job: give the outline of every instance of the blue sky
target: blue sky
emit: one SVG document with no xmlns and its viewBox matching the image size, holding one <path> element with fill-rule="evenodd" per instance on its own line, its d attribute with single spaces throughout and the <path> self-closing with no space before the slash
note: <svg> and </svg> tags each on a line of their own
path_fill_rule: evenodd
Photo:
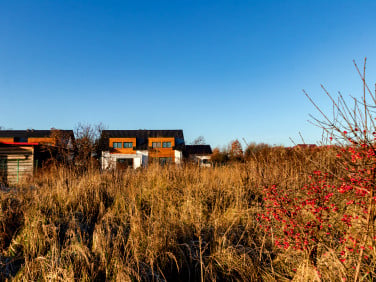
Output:
<svg viewBox="0 0 376 282">
<path fill-rule="evenodd" d="M 15 129 L 46 129 L 53 128 L 72 129 L 80 122 L 94 124 L 102 122 L 110 129 L 183 129 L 188 142 L 201 135 L 213 146 L 223 146 L 236 138 L 272 144 L 291 145 L 289 137 L 299 143 L 301 133 L 307 143 L 314 143 L 321 139 L 321 131 L 307 122 L 310 113 L 317 113 L 302 92 L 304 88 L 324 110 L 330 110 L 330 104 L 320 87 L 321 82 L 334 94 L 339 91 L 346 95 L 361 96 L 362 85 L 351 60 L 355 59 L 361 65 L 364 57 L 368 58 L 367 76 L 372 87 L 376 80 L 376 38 L 375 1 L 162 1 L 6 1 L 0 0 L 0 126 Z"/>
</svg>

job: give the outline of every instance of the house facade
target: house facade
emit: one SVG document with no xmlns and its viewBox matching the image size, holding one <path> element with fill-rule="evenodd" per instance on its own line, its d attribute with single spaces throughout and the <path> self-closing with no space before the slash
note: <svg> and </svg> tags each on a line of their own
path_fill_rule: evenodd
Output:
<svg viewBox="0 0 376 282">
<path fill-rule="evenodd" d="M 101 157 L 101 161 L 102 169 L 135 168 L 144 167 L 151 163 L 155 162 L 163 165 L 164 164 L 171 163 L 180 164 L 183 159 L 183 153 L 185 146 L 184 136 L 182 130 L 104 130 L 102 133 L 102 143 L 104 144 Z"/>
<path fill-rule="evenodd" d="M 194 162 L 198 164 L 199 166 L 204 167 L 210 167 L 212 166 L 211 161 L 212 150 L 210 145 L 186 145 L 185 148 L 184 154 L 185 158 Z"/>
<path fill-rule="evenodd" d="M 44 161 L 52 157 L 58 157 L 59 149 L 64 148 L 64 150 L 68 150 L 73 147 L 74 139 L 73 130 L 59 130 L 53 129 L 51 130 L 0 130 L 0 182 L 9 183 L 18 182 L 21 178 L 32 174 L 37 167 L 41 166 Z"/>
</svg>

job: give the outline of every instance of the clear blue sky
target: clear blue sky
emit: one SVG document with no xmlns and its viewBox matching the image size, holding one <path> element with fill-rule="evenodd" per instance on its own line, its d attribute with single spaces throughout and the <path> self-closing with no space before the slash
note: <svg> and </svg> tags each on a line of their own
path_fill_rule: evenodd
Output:
<svg viewBox="0 0 376 282">
<path fill-rule="evenodd" d="M 322 132 L 307 122 L 309 113 L 316 113 L 314 108 L 303 95 L 302 89 L 306 89 L 324 109 L 329 109 L 329 102 L 320 88 L 321 82 L 332 92 L 341 91 L 345 94 L 361 95 L 362 85 L 352 63 L 353 58 L 361 64 L 364 57 L 368 58 L 368 76 L 372 86 L 376 80 L 376 1 L 205 1 L 81 1 L 77 0 L 51 1 L 0 1 L 0 126 L 14 129 L 47 129 L 52 128 L 73 129 L 78 122 L 94 123 L 103 122 L 110 129 L 183 129 L 188 142 L 201 135 L 213 146 L 224 145 L 236 138 L 265 143 L 290 145 L 290 137 L 300 143 L 299 131 L 308 143 L 320 140 Z"/>
</svg>

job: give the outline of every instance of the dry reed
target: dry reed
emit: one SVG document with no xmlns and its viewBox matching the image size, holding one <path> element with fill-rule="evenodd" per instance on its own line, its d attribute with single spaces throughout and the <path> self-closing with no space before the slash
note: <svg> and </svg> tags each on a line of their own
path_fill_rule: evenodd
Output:
<svg viewBox="0 0 376 282">
<path fill-rule="evenodd" d="M 295 151 L 278 148 L 243 163 L 236 163 L 218 167 L 201 169 L 195 166 L 167 167 L 152 166 L 145 170 L 100 172 L 94 169 L 82 174 L 70 168 L 52 166 L 10 192 L 0 194 L 0 280 L 14 279 L 19 280 L 92 280 L 141 281 L 211 281 L 215 280 L 254 281 L 288 280 L 293 279 L 297 281 L 336 280 L 340 277 L 346 277 L 348 271 L 331 249 L 319 261 L 317 269 L 312 268 L 301 253 L 291 250 L 281 250 L 274 247 L 273 237 L 266 236 L 256 220 L 257 215 L 263 208 L 262 187 L 275 184 L 297 190 L 308 181 L 309 174 L 318 167 L 332 172 L 336 170 L 336 161 L 331 150 Z"/>
</svg>

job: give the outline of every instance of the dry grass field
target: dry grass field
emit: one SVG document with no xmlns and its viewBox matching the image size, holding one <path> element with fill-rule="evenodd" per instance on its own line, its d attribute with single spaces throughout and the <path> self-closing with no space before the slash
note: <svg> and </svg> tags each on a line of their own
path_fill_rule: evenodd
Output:
<svg viewBox="0 0 376 282">
<path fill-rule="evenodd" d="M 275 147 L 244 162 L 209 168 L 200 168 L 193 166 L 150 167 L 146 170 L 103 172 L 93 168 L 83 173 L 67 167 L 52 166 L 8 192 L 0 192 L 0 280 L 57 281 L 85 280 L 148 281 L 278 281 L 338 281 L 353 280 L 359 262 L 358 278 L 367 281 L 373 280 L 375 264 L 372 233 L 362 227 L 362 219 L 343 226 L 343 210 L 347 209 L 346 198 L 325 195 L 339 211 L 326 214 L 323 225 L 333 226 L 333 235 L 320 227 L 313 233 L 304 234 L 314 234 L 315 244 L 307 243 L 308 248 L 297 248 L 298 244 L 283 230 L 283 221 L 269 220 L 268 229 L 259 215 L 267 215 L 270 209 L 264 187 L 273 187 L 283 194 L 290 193 L 296 203 L 305 202 L 307 195 L 301 187 L 313 182 L 313 171 L 329 171 L 332 186 L 326 186 L 337 192 L 337 182 L 343 182 L 336 149 L 328 148 L 313 150 L 289 150 Z M 349 237 L 364 239 L 366 234 L 368 243 L 352 250 L 348 247 Z M 294 221 L 305 223 L 306 218 L 313 215 L 303 208 Z M 284 237 L 289 243 L 281 248 L 276 241 Z M 363 250 L 359 261 L 359 250 Z M 358 213 L 354 207 L 352 213 Z"/>
</svg>

